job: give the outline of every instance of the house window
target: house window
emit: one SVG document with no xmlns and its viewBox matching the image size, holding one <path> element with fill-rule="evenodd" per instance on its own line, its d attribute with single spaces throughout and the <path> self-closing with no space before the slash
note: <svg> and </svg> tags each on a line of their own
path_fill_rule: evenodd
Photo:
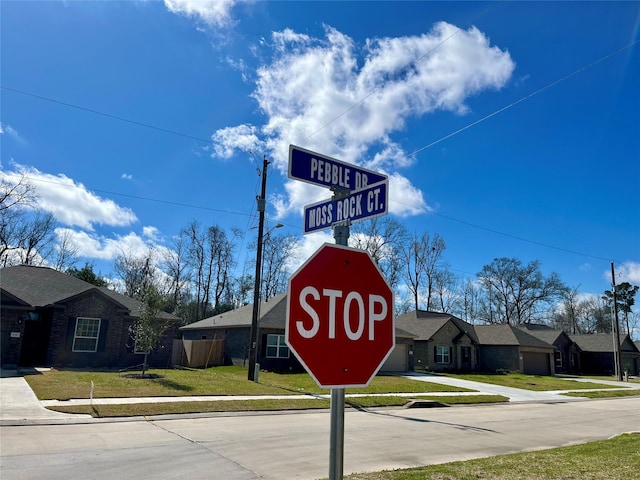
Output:
<svg viewBox="0 0 640 480">
<path fill-rule="evenodd" d="M 437 346 L 436 349 L 436 355 L 435 359 L 436 363 L 443 364 L 449 364 L 450 362 L 450 347 L 448 346 Z"/>
<path fill-rule="evenodd" d="M 74 352 L 96 352 L 97 350 L 101 319 L 95 318 L 77 317 L 72 350 Z"/>
<path fill-rule="evenodd" d="M 285 335 L 267 334 L 267 339 L 266 358 L 289 358 L 290 354 L 289 349 L 285 342 Z"/>
<path fill-rule="evenodd" d="M 558 368 L 562 368 L 563 364 L 562 357 L 562 355 L 560 351 L 555 351 L 554 353 L 555 361 L 555 365 L 556 369 Z"/>
</svg>

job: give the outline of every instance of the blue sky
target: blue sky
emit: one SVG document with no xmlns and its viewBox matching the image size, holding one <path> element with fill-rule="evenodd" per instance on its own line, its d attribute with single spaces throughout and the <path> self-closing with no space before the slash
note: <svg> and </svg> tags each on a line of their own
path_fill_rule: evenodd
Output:
<svg viewBox="0 0 640 480">
<path fill-rule="evenodd" d="M 288 146 L 293 144 L 389 175 L 390 212 L 412 232 L 439 233 L 448 245 L 444 257 L 455 274 L 471 278 L 495 257 L 516 257 L 525 262 L 540 260 L 544 274 L 556 271 L 567 284 L 589 294 L 609 289 L 610 261 L 616 261 L 618 280 L 640 284 L 640 220 L 638 197 L 640 173 L 640 2 L 256 2 L 175 0 L 157 1 L 67 1 L 1 2 L 0 174 L 9 179 L 24 171 L 38 187 L 41 208 L 53 212 L 61 226 L 80 246 L 83 260 L 94 262 L 106 274 L 120 250 L 138 251 L 149 245 L 168 246 L 179 230 L 193 220 L 247 232 L 237 257 L 240 265 L 253 254 L 246 248 L 255 237 L 256 201 L 261 182 L 256 170 L 265 155 L 269 160 L 267 227 L 283 222 L 283 232 L 302 236 L 302 206 L 330 197 L 329 191 L 287 178 Z M 304 236 L 303 260 L 324 242 L 333 242 L 329 232 Z"/>
</svg>

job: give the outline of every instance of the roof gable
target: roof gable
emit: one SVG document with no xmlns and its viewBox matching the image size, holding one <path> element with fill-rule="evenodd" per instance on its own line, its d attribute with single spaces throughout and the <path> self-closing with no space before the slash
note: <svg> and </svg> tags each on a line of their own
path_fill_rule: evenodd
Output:
<svg viewBox="0 0 640 480">
<path fill-rule="evenodd" d="M 448 323 L 452 323 L 459 331 L 456 336 L 466 333 L 472 340 L 477 342 L 477 337 L 472 325 L 450 314 L 420 310 L 415 310 L 404 314 L 396 318 L 396 327 L 410 333 L 415 336 L 415 340 L 429 340 L 441 329 Z"/>
<path fill-rule="evenodd" d="M 523 327 L 527 333 L 549 344 L 553 345 L 561 339 L 561 337 L 566 337 L 566 341 L 570 342 L 571 340 L 567 334 L 563 330 L 543 329 L 534 329 L 532 330 L 525 326 Z"/>
</svg>

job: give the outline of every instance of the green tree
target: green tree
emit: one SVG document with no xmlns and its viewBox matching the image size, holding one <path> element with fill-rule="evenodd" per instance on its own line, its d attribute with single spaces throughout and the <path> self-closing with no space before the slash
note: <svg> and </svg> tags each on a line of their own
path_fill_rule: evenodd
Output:
<svg viewBox="0 0 640 480">
<path fill-rule="evenodd" d="M 172 321 L 162 319 L 160 315 L 162 311 L 164 303 L 163 297 L 153 285 L 147 285 L 142 294 L 142 298 L 139 315 L 137 319 L 131 326 L 129 330 L 135 346 L 135 352 L 144 353 L 144 358 L 142 372 L 142 376 L 146 372 L 148 364 L 148 355 L 158 344 L 162 337 L 172 325 Z"/>
<path fill-rule="evenodd" d="M 615 286 L 616 298 L 619 312 L 622 312 L 626 327 L 626 332 L 631 335 L 629 320 L 629 316 L 632 312 L 632 308 L 635 303 L 635 296 L 640 287 L 632 285 L 628 282 L 624 282 Z M 607 307 L 609 313 L 613 313 L 613 301 L 614 295 L 613 290 L 606 290 L 602 299 L 608 302 L 609 307 Z"/>
<path fill-rule="evenodd" d="M 99 276 L 94 272 L 93 268 L 94 268 L 93 264 L 87 262 L 82 269 L 78 269 L 74 267 L 69 268 L 66 272 L 67 274 L 75 277 L 99 287 L 104 287 L 108 286 L 107 280 Z"/>
</svg>

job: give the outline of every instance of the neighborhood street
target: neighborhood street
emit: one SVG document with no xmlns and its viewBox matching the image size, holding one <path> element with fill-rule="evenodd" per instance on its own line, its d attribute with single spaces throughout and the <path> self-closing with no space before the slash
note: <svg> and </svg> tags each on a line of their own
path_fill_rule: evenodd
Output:
<svg viewBox="0 0 640 480">
<path fill-rule="evenodd" d="M 0 476 L 3 480 L 92 478 L 99 479 L 145 478 L 234 479 L 316 479 L 328 476 L 329 438 L 329 411 L 317 411 L 161 417 L 120 421 L 92 421 L 75 424 L 42 421 L 31 424 L 3 425 L 0 436 Z M 560 403 L 518 403 L 479 406 L 412 409 L 397 408 L 366 411 L 346 410 L 344 473 L 413 467 L 421 465 L 561 446 L 601 439 L 640 428 L 640 411 L 637 397 Z"/>
</svg>

